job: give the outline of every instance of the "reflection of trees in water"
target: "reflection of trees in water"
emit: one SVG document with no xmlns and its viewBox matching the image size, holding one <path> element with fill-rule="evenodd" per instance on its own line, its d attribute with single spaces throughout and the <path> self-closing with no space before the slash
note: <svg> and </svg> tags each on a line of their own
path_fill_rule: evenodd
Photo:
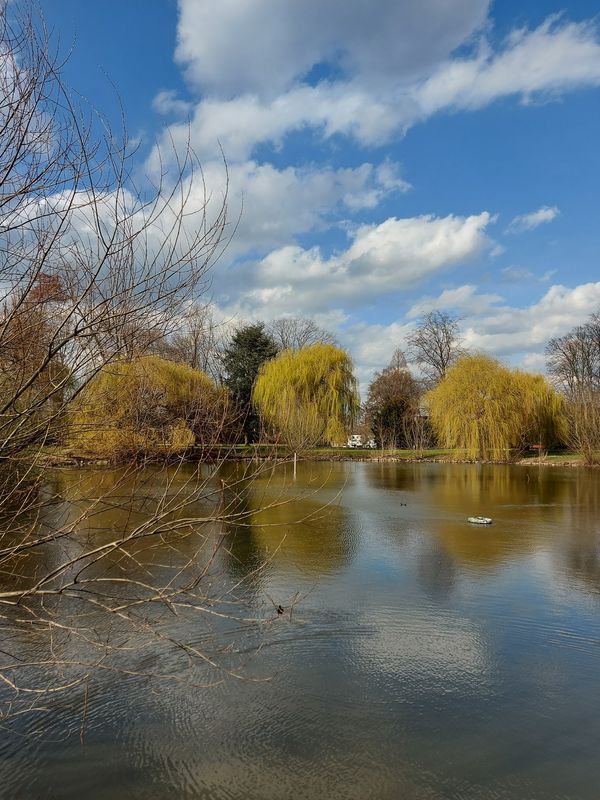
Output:
<svg viewBox="0 0 600 800">
<path fill-rule="evenodd" d="M 433 520 L 434 530 L 448 553 L 458 562 L 474 566 L 493 566 L 514 557 L 535 551 L 547 538 L 548 533 L 544 523 L 555 524 L 558 507 L 567 502 L 568 495 L 564 479 L 560 479 L 555 473 L 501 465 L 454 465 L 441 471 L 434 480 L 428 480 L 432 503 L 453 518 Z M 494 524 L 491 528 L 470 526 L 466 522 L 466 517 L 473 515 L 494 516 Z"/>
<path fill-rule="evenodd" d="M 423 548 L 418 556 L 417 565 L 419 583 L 426 593 L 435 598 L 444 598 L 449 596 L 454 588 L 458 571 L 454 558 L 448 553 L 437 539 L 428 543 L 427 548 Z"/>
<path fill-rule="evenodd" d="M 163 468 L 155 467 L 129 472 L 125 469 L 56 470 L 47 490 L 58 499 L 46 510 L 44 525 L 54 528 L 74 523 L 85 509 L 76 538 L 46 547 L 41 560 L 45 569 L 64 558 L 64 546 L 71 547 L 73 556 L 92 540 L 101 542 L 114 536 L 115 531 L 127 531 L 144 523 L 167 498 L 173 498 L 174 511 L 164 513 L 165 522 L 171 526 L 187 518 L 194 519 L 189 529 L 207 539 L 206 558 L 214 558 L 213 547 L 208 545 L 223 532 L 227 533 L 219 547 L 214 570 L 225 568 L 230 579 L 245 578 L 244 587 L 257 589 L 260 584 L 261 566 L 272 561 L 318 575 L 340 568 L 350 556 L 351 544 L 345 532 L 343 510 L 336 501 L 327 507 L 321 496 L 322 480 L 307 488 L 306 481 L 293 482 L 290 475 L 280 468 L 273 469 L 247 464 L 225 464 L 200 499 L 192 497 L 182 508 L 178 502 L 198 480 L 196 467 Z M 128 566 L 130 578 L 141 578 L 145 568 L 169 558 L 169 543 L 167 538 L 162 546 L 147 548 L 140 542 L 130 545 L 129 553 L 135 557 Z M 177 549 L 181 555 L 192 556 L 198 547 L 197 537 L 187 536 L 178 540 Z M 214 520 L 201 524 L 198 520 L 215 516 L 215 511 L 226 519 L 221 523 Z M 111 556 L 115 566 L 128 558 L 118 551 Z M 103 559 L 102 570 L 106 569 L 107 559 Z"/>
<path fill-rule="evenodd" d="M 221 500 L 218 484 L 206 481 L 203 467 L 102 470 L 56 470 L 41 488 L 49 498 L 23 526 L 36 529 L 36 544 L 20 550 L 19 532 L 2 531 L 5 548 L 0 585 L 4 596 L 14 601 L 3 615 L 0 648 L 5 655 L 1 671 L 0 715 L 11 709 L 6 690 L 12 680 L 33 693 L 29 699 L 43 697 L 45 692 L 69 692 L 106 674 L 160 681 L 209 682 L 236 668 L 236 653 L 227 649 L 234 633 L 239 641 L 248 616 L 247 599 L 222 562 L 222 547 L 227 538 L 218 511 Z"/>
<path fill-rule="evenodd" d="M 400 490 L 410 492 L 415 491 L 423 481 L 423 469 L 424 465 L 415 463 L 402 464 L 387 462 L 377 462 L 367 465 L 364 476 L 367 485 L 374 489 Z"/>
<path fill-rule="evenodd" d="M 317 576 L 338 570 L 346 564 L 351 556 L 353 544 L 347 530 L 346 512 L 336 497 L 339 480 L 337 473 L 330 481 L 324 469 L 315 470 L 315 475 L 320 474 L 320 480 L 311 481 L 304 476 L 295 483 L 283 468 L 276 468 L 247 483 L 235 484 L 238 477 L 235 470 L 221 471 L 225 481 L 224 498 L 228 509 L 235 508 L 234 518 L 227 522 L 228 536 L 229 566 L 237 574 L 247 574 L 248 569 L 255 569 L 261 564 L 286 565 Z M 239 515 L 239 524 L 234 520 Z"/>
<path fill-rule="evenodd" d="M 346 564 L 351 554 L 351 541 L 346 533 L 344 522 L 345 514 L 339 504 L 324 508 L 318 500 L 305 498 L 299 502 L 295 502 L 287 506 L 276 507 L 258 512 L 254 518 L 253 536 L 258 546 L 267 558 L 271 556 L 279 563 L 284 562 L 316 576 L 334 572 Z M 294 516 L 299 514 L 300 519 Z"/>
<path fill-rule="evenodd" d="M 366 470 L 365 479 L 370 488 L 412 493 L 415 500 L 403 497 L 410 505 L 415 501 L 425 509 L 431 509 L 431 516 L 418 520 L 437 535 L 442 551 L 451 562 L 470 566 L 494 566 L 510 558 L 530 553 L 550 543 L 556 551 L 566 536 L 572 541 L 575 530 L 596 530 L 596 520 L 600 518 L 600 489 L 595 473 L 588 470 L 495 465 L 448 464 L 407 464 L 379 463 Z M 431 554 L 429 542 L 421 560 L 426 581 L 435 582 L 436 573 L 451 568 L 442 555 Z M 477 528 L 466 523 L 466 517 L 473 515 L 493 516 L 495 524 L 490 528 Z"/>
<path fill-rule="evenodd" d="M 72 558 L 89 548 L 113 540 L 116 534 L 123 538 L 136 527 L 142 529 L 145 524 L 151 523 L 153 531 L 163 526 L 165 531 L 162 543 L 153 538 L 151 544 L 142 537 L 129 543 L 124 550 L 116 549 L 98 563 L 98 567 L 90 566 L 86 571 L 88 576 L 100 575 L 107 566 L 127 565 L 128 578 L 143 579 L 145 569 L 169 561 L 169 554 L 173 554 L 171 539 L 176 540 L 178 557 L 190 557 L 198 552 L 198 561 L 204 549 L 207 559 L 212 557 L 214 542 L 221 530 L 221 525 L 212 518 L 220 498 L 216 490 L 202 491 L 204 466 L 170 468 L 150 466 L 142 470 L 125 467 L 112 469 L 55 470 L 44 488 L 55 500 L 44 508 L 44 513 L 39 522 L 40 532 L 73 528 L 76 536 L 63 537 L 40 548 L 47 566 L 62 563 L 66 555 Z M 199 549 L 197 536 L 206 540 L 207 546 Z"/>
<path fill-rule="evenodd" d="M 596 595 L 600 603 L 600 543 L 597 537 L 584 536 L 586 538 L 578 537 L 573 541 L 568 543 L 565 549 L 565 561 L 571 575 L 575 577 L 582 588 Z"/>
<path fill-rule="evenodd" d="M 463 512 L 466 502 L 480 504 L 484 507 L 495 507 L 525 505 L 558 504 L 565 502 L 566 487 L 564 479 L 559 478 L 554 471 L 544 471 L 504 465 L 447 465 L 436 471 L 431 469 L 426 471 L 425 481 L 435 495 L 435 499 L 441 507 Z"/>
<path fill-rule="evenodd" d="M 569 576 L 575 578 L 580 588 L 595 595 L 600 599 L 600 486 L 598 471 L 590 469 L 578 469 L 571 472 L 575 473 L 568 482 L 568 503 L 565 508 L 565 524 L 557 552 L 557 562 L 565 565 Z"/>
<path fill-rule="evenodd" d="M 552 565 L 558 579 L 565 577 L 568 586 L 575 579 L 582 590 L 596 594 L 600 601 L 600 484 L 598 472 L 590 469 L 554 468 L 492 465 L 390 464 L 381 462 L 366 471 L 366 479 L 371 487 L 414 492 L 417 500 L 432 510 L 431 517 L 422 521 L 435 535 L 437 544 L 428 537 L 417 556 L 419 581 L 424 590 L 431 594 L 443 595 L 450 592 L 461 567 L 474 568 L 494 567 L 542 549 L 551 551 Z M 490 528 L 467 525 L 466 516 L 478 514 L 494 516 L 494 523 Z"/>
<path fill-rule="evenodd" d="M 518 467 L 484 465 L 479 467 L 445 470 L 430 485 L 432 503 L 459 516 L 470 514 L 493 515 L 496 523 L 490 528 L 479 529 L 465 525 L 463 520 L 436 520 L 431 524 L 449 554 L 462 563 L 479 566 L 500 564 L 507 559 L 550 547 L 554 555 L 555 566 L 560 573 L 577 563 L 588 579 L 595 580 L 598 557 L 597 531 L 600 508 L 600 488 L 595 474 L 588 470 Z"/>
<path fill-rule="evenodd" d="M 53 501 L 43 505 L 43 512 L 36 521 L 41 538 L 47 532 L 66 530 L 70 534 L 52 539 L 21 557 L 15 555 L 6 574 L 10 579 L 29 587 L 34 577 L 45 575 L 66 562 L 116 539 L 124 539 L 135 527 L 143 533 L 146 524 L 153 537 L 136 537 L 121 548 L 116 547 L 97 560 L 86 558 L 85 581 L 99 577 L 106 580 L 125 574 L 132 581 L 148 581 L 149 569 L 160 572 L 161 565 L 170 569 L 179 561 L 195 570 L 202 569 L 202 565 L 213 562 L 223 525 L 214 518 L 219 499 L 219 491 L 203 491 L 201 498 L 191 489 L 201 486 L 202 480 L 197 469 L 148 467 L 144 471 L 125 468 L 114 469 L 54 470 L 41 488 Z M 72 576 L 82 565 L 75 564 L 64 573 Z"/>
<path fill-rule="evenodd" d="M 249 587 L 257 587 L 260 583 L 264 559 L 253 537 L 253 527 L 251 522 L 252 510 L 248 496 L 242 496 L 235 500 L 238 511 L 242 516 L 242 520 L 238 522 L 228 521 L 225 525 L 227 535 L 222 552 L 222 556 L 225 567 L 233 578 L 244 581 Z M 230 496 L 232 494 L 230 490 L 225 490 L 224 495 L 228 506 L 233 502 Z"/>
<path fill-rule="evenodd" d="M 368 485 L 375 489 L 382 489 L 429 493 L 432 501 L 453 508 L 460 508 L 467 498 L 471 502 L 485 502 L 496 505 L 512 505 L 538 503 L 564 503 L 564 495 L 568 490 L 563 471 L 552 469 L 541 470 L 518 466 L 482 464 L 398 463 L 381 462 L 369 466 L 365 476 Z"/>
</svg>

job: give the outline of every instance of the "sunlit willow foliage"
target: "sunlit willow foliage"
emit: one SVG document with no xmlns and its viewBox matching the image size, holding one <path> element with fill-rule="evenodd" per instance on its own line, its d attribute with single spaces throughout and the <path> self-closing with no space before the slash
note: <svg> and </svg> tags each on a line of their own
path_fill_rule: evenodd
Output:
<svg viewBox="0 0 600 800">
<path fill-rule="evenodd" d="M 206 374 L 187 365 L 173 362 L 154 355 L 150 355 L 106 365 L 88 384 L 75 401 L 70 417 L 70 440 L 73 445 L 94 454 L 116 460 L 139 455 L 148 456 L 180 452 L 195 445 L 206 446 L 217 443 L 228 423 L 229 407 L 227 390 L 216 386 Z"/>
<path fill-rule="evenodd" d="M 487 460 L 509 460 L 533 443 L 544 449 L 560 440 L 566 434 L 562 399 L 541 376 L 510 369 L 493 359 L 483 355 L 463 356 L 449 371 L 444 379 L 426 397 L 431 422 L 441 444 L 447 447 L 462 449 L 468 458 Z"/>
<path fill-rule="evenodd" d="M 259 410 L 264 423 L 280 436 L 290 449 L 298 451 L 321 442 L 332 444 L 342 442 L 358 411 L 359 401 L 352 362 L 348 354 L 342 349 L 328 343 L 318 343 L 296 350 L 286 349 L 274 359 L 265 363 L 258 374 L 253 393 L 253 401 Z"/>
</svg>

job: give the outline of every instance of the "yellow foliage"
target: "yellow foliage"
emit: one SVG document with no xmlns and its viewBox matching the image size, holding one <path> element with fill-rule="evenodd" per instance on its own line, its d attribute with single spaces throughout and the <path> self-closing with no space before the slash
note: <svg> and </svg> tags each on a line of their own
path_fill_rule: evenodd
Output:
<svg viewBox="0 0 600 800">
<path fill-rule="evenodd" d="M 522 444 L 537 443 L 544 449 L 556 443 L 564 442 L 568 434 L 564 401 L 563 397 L 552 387 L 542 375 L 537 375 L 517 370 L 512 375 L 520 394 L 524 415 L 522 432 L 523 436 Z"/>
<path fill-rule="evenodd" d="M 351 359 L 345 351 L 331 344 L 318 343 L 302 348 L 296 352 L 290 349 L 284 350 L 275 358 L 265 363 L 260 371 L 253 390 L 253 401 L 265 422 L 281 434 L 291 449 L 297 450 L 311 446 L 322 440 L 332 443 L 342 441 L 358 410 L 359 402 Z"/>
<path fill-rule="evenodd" d="M 538 443 L 545 447 L 564 436 L 565 425 L 561 398 L 541 376 L 509 369 L 487 355 L 463 356 L 448 372 L 443 381 L 426 396 L 431 422 L 442 446 L 463 449 L 467 457 L 484 460 L 510 458 L 512 452 L 532 443 Z"/>
<path fill-rule="evenodd" d="M 72 444 L 103 457 L 116 458 L 139 454 L 155 454 L 181 451 L 193 445 L 199 434 L 199 428 L 207 425 L 210 418 L 216 423 L 220 415 L 213 410 L 224 406 L 224 391 L 217 388 L 205 374 L 186 365 L 175 363 L 154 355 L 150 355 L 127 361 L 121 361 L 105 366 L 90 382 L 78 397 L 71 415 L 70 440 Z"/>
</svg>

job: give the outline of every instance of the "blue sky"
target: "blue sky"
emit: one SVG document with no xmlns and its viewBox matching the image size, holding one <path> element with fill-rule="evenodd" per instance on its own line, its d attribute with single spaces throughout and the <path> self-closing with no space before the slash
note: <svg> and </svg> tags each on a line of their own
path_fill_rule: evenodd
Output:
<svg viewBox="0 0 600 800">
<path fill-rule="evenodd" d="M 230 171 L 230 210 L 235 219 L 243 195 L 244 209 L 235 240 L 213 273 L 212 298 L 219 315 L 251 320 L 298 314 L 312 316 L 335 333 L 353 355 L 362 382 L 385 364 L 423 312 L 437 306 L 459 315 L 466 344 L 530 369 L 542 369 L 546 339 L 565 332 L 600 307 L 600 36 L 595 2 L 488 2 L 484 0 L 279 0 L 107 0 L 85 3 L 75 0 L 41 0 L 47 25 L 60 35 L 62 49 L 74 48 L 65 72 L 68 82 L 98 108 L 116 118 L 115 83 L 124 107 L 130 133 L 140 138 L 139 171 L 150 175 L 156 164 L 156 141 L 167 153 L 171 138 L 176 145 L 190 135 L 216 195 L 224 182 L 217 142 L 222 144 Z"/>
</svg>

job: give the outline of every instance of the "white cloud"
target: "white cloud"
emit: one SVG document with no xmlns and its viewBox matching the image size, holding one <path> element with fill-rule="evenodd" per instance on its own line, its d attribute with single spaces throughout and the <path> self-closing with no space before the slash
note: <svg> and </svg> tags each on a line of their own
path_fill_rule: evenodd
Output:
<svg viewBox="0 0 600 800">
<path fill-rule="evenodd" d="M 349 314 L 368 303 L 413 287 L 454 267 L 501 250 L 487 235 L 492 215 L 392 217 L 378 224 L 355 225 L 360 211 L 376 209 L 385 197 L 408 188 L 394 163 L 366 164 L 346 170 L 312 164 L 279 167 L 260 162 L 266 151 L 257 147 L 265 143 L 281 149 L 293 132 L 307 141 L 329 140 L 336 147 L 340 137 L 349 137 L 362 146 L 381 146 L 437 113 L 479 110 L 499 99 L 513 97 L 525 104 L 554 98 L 576 89 L 600 86 L 600 38 L 594 21 L 573 22 L 553 15 L 534 29 L 522 27 L 498 42 L 488 16 L 490 0 L 402 0 L 381 0 L 374 15 L 371 0 L 223 0 L 216 5 L 205 0 L 179 0 L 177 59 L 196 98 L 191 108 L 173 92 L 161 92 L 154 105 L 162 114 L 190 115 L 190 126 L 177 121 L 166 130 L 162 144 L 185 148 L 189 142 L 205 164 L 207 184 L 220 198 L 218 147 L 222 147 L 229 165 L 231 218 L 236 219 L 241 196 L 245 206 L 229 255 L 230 263 L 221 274 L 222 287 L 215 298 L 224 313 L 242 318 L 272 318 L 286 313 L 319 316 L 320 324 L 334 328 L 355 357 L 362 381 L 386 364 L 394 348 L 402 345 L 415 317 L 436 306 L 460 312 L 467 345 L 538 365 L 547 337 L 567 330 L 600 305 L 600 284 L 571 288 L 555 285 L 527 308 L 511 308 L 498 294 L 480 292 L 472 283 L 431 293 L 413 303 L 406 319 L 378 325 L 352 321 Z M 344 227 L 350 232 L 347 247 L 331 253 L 318 246 L 299 246 L 296 237 L 334 226 Z M 512 220 L 509 232 L 527 231 L 558 216 L 556 206 L 546 206 Z M 535 276 L 527 268 L 509 267 L 502 272 L 509 281 L 530 280 L 533 287 Z M 159 166 L 154 152 L 147 166 Z M 536 280 L 550 281 L 550 270 Z M 192 189 L 203 199 L 199 184 Z"/>
<path fill-rule="evenodd" d="M 344 81 L 360 74 L 362 80 L 370 85 L 389 80 L 416 78 L 428 73 L 433 65 L 444 59 L 485 23 L 490 0 L 454 0 L 450 3 L 441 3 L 437 0 L 378 0 L 375 14 L 371 0 L 287 0 L 283 3 L 272 0 L 222 0 L 217 4 L 204 0 L 179 0 L 180 15 L 176 59 L 185 68 L 188 79 L 205 93 L 227 97 L 242 94 L 270 96 L 283 92 L 302 79 L 317 65 L 328 64 L 342 74 Z"/>
<path fill-rule="evenodd" d="M 442 293 L 438 298 L 431 299 L 432 307 L 444 307 L 443 298 L 454 297 L 457 305 L 446 304 L 447 309 L 462 310 L 461 330 L 466 348 L 475 351 L 483 351 L 501 359 L 508 359 L 515 365 L 534 372 L 543 372 L 545 367 L 544 348 L 550 337 L 564 334 L 600 307 L 600 282 L 584 284 L 570 288 L 555 284 L 537 301 L 526 307 L 518 308 L 503 304 L 497 295 L 478 294 L 474 286 L 468 285 Z M 342 329 L 339 333 L 340 340 L 353 356 L 363 395 L 366 390 L 374 372 L 385 367 L 397 346 L 405 350 L 407 337 L 415 324 L 412 319 L 407 322 L 396 320 L 388 324 L 355 323 Z M 414 305 L 406 318 L 415 318 L 422 310 L 429 310 L 429 302 L 421 301 Z"/>
<path fill-rule="evenodd" d="M 502 300 L 501 296 L 493 293 L 485 294 L 478 294 L 476 286 L 468 284 L 452 289 L 444 290 L 438 297 L 423 297 L 412 306 L 407 313 L 407 318 L 413 319 L 436 309 L 449 310 L 462 312 L 481 313 L 493 304 Z"/>
<path fill-rule="evenodd" d="M 457 305 L 446 304 L 450 310 L 462 310 L 461 329 L 465 347 L 474 351 L 482 351 L 533 372 L 543 372 L 545 367 L 544 348 L 550 336 L 562 335 L 600 308 L 600 281 L 570 288 L 555 284 L 537 301 L 528 306 L 519 308 L 503 304 L 497 295 L 479 294 L 472 284 L 443 292 L 439 297 L 430 299 L 434 307 L 443 307 L 444 298 L 454 298 Z M 318 324 L 334 332 L 340 342 L 352 356 L 363 396 L 375 372 L 386 366 L 396 348 L 406 349 L 408 335 L 414 329 L 416 313 L 428 307 L 424 300 L 414 304 L 406 319 L 397 319 L 387 323 L 372 323 L 352 320 L 344 309 L 332 306 L 314 315 Z M 237 319 L 269 319 L 285 312 L 311 314 L 310 293 L 298 295 L 295 289 L 282 296 L 276 286 L 265 290 L 258 304 L 245 306 L 245 314 L 236 305 L 219 309 L 217 316 L 231 319 L 234 314 Z"/>
<path fill-rule="evenodd" d="M 394 193 L 407 191 L 411 186 L 401 178 L 399 165 L 388 160 L 377 166 L 366 162 L 356 168 L 304 167 L 290 166 L 280 169 L 268 163 L 260 164 L 253 160 L 229 165 L 226 175 L 222 162 L 210 161 L 203 165 L 202 175 L 196 174 L 189 185 L 191 206 L 201 208 L 207 199 L 205 192 L 209 189 L 208 205 L 217 207 L 227 190 L 228 215 L 235 233 L 227 252 L 229 260 L 238 255 L 252 253 L 256 256 L 290 243 L 296 236 L 312 231 L 322 231 L 337 225 L 348 227 L 348 218 L 362 211 L 375 208 L 386 197 Z"/>
<path fill-rule="evenodd" d="M 400 321 L 395 321 L 386 325 L 360 322 L 347 326 L 338 333 L 341 344 L 351 353 L 355 367 L 355 374 L 359 382 L 362 396 L 365 397 L 370 382 L 375 371 L 379 371 L 389 363 L 394 351 L 398 348 L 405 350 L 408 335 L 413 328 L 413 324 L 407 324 Z"/>
<path fill-rule="evenodd" d="M 272 99 L 265 100 L 256 95 L 243 94 L 230 99 L 206 98 L 197 105 L 189 124 L 174 124 L 164 133 L 161 144 L 163 151 L 168 152 L 171 143 L 182 149 L 190 142 L 197 154 L 203 159 L 212 158 L 221 146 L 229 162 L 251 158 L 256 145 L 267 142 L 280 147 L 288 133 L 309 128 L 318 130 L 326 138 L 339 134 L 351 136 L 364 145 L 384 144 L 397 131 L 404 116 L 410 117 L 409 108 L 403 114 L 400 107 L 407 104 L 406 98 L 391 102 L 390 98 L 378 96 L 358 84 L 334 83 L 323 82 L 316 86 L 302 85 Z M 149 163 L 156 168 L 156 152 Z"/>
<path fill-rule="evenodd" d="M 225 0 L 216 7 L 205 0 L 180 0 L 178 59 L 187 70 L 188 78 L 205 92 L 192 118 L 191 137 L 197 153 L 211 156 L 220 142 L 229 160 L 249 159 L 257 143 L 281 144 L 287 133 L 310 127 L 326 138 L 339 134 L 350 136 L 363 145 L 382 144 L 429 116 L 444 111 L 479 109 L 502 97 L 519 96 L 525 104 L 539 95 L 552 96 L 582 87 L 600 85 L 600 40 L 593 22 L 574 23 L 552 16 L 535 29 L 516 29 L 497 49 L 482 37 L 474 54 L 452 58 L 453 50 L 467 42 L 485 21 L 488 2 L 472 0 L 441 4 L 435 0 L 397 3 L 393 0 L 383 0 L 375 15 L 368 0 L 354 0 L 350 8 L 339 0 L 325 2 L 292 0 L 280 8 L 267 0 Z M 324 64 L 334 68 L 327 79 L 304 81 L 307 72 Z M 175 125 L 169 130 L 175 141 L 187 142 L 188 127 Z"/>
<path fill-rule="evenodd" d="M 521 215 L 515 217 L 506 229 L 506 233 L 523 233 L 534 229 L 543 224 L 551 222 L 558 216 L 560 212 L 557 206 L 543 206 L 535 211 Z"/>
<path fill-rule="evenodd" d="M 475 58 L 455 59 L 443 64 L 417 91 L 421 112 L 426 116 L 445 108 L 478 109 L 499 98 L 517 94 L 526 102 L 539 93 L 559 93 L 581 86 L 596 86 L 600 84 L 600 44 L 596 27 L 592 22 L 573 23 L 561 21 L 560 17 L 551 16 L 535 30 L 521 29 L 513 31 L 506 41 L 504 49 L 496 53 L 483 41 Z"/>
<path fill-rule="evenodd" d="M 522 358 L 520 366 L 527 371 L 535 373 L 543 373 L 545 370 L 546 360 L 544 352 L 533 352 L 531 353 L 526 353 Z"/>
<path fill-rule="evenodd" d="M 557 273 L 557 269 L 547 269 L 541 276 L 536 276 L 534 272 L 527 268 L 519 266 L 509 266 L 501 269 L 502 280 L 511 283 L 522 283 L 528 281 L 536 281 L 540 283 L 547 283 Z"/>
<path fill-rule="evenodd" d="M 509 266 L 501 269 L 502 279 L 509 282 L 516 282 L 529 281 L 534 278 L 534 273 L 530 270 L 524 267 L 516 266 Z"/>
<path fill-rule="evenodd" d="M 179 98 L 174 90 L 162 90 L 153 98 L 152 106 L 154 110 L 163 115 L 185 116 L 189 114 L 193 107 L 192 103 L 183 100 Z"/>
<path fill-rule="evenodd" d="M 525 308 L 502 306 L 487 310 L 482 317 L 464 321 L 464 336 L 466 346 L 473 349 L 480 349 L 498 356 L 541 352 L 550 337 L 564 334 L 600 307 L 600 282 L 583 284 L 570 288 L 558 284 L 551 286 L 539 301 Z"/>
<path fill-rule="evenodd" d="M 235 278 L 224 302 L 243 316 L 275 317 L 285 313 L 313 314 L 335 308 L 344 308 L 413 286 L 452 266 L 469 262 L 490 248 L 491 242 L 485 231 L 492 219 L 488 211 L 468 217 L 450 216 L 439 218 L 430 215 L 403 219 L 390 218 L 378 225 L 361 225 L 352 234 L 352 241 L 345 251 L 325 258 L 318 247 L 306 249 L 296 245 L 290 245 L 274 250 L 259 262 L 244 262 L 235 267 Z"/>
</svg>

